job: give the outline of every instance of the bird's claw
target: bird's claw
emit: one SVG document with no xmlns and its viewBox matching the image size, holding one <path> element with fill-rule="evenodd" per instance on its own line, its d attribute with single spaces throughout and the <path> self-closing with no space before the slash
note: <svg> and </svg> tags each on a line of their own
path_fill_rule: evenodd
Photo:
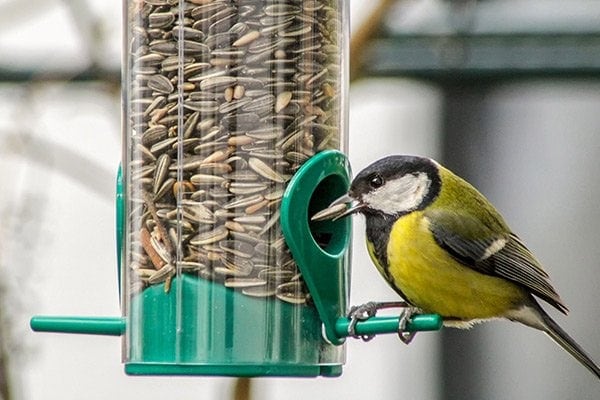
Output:
<svg viewBox="0 0 600 400">
<path fill-rule="evenodd" d="M 348 314 L 348 318 L 350 318 L 350 323 L 348 327 L 348 332 L 349 336 L 362 339 L 364 341 L 370 341 L 375 335 L 358 335 L 355 330 L 357 322 L 366 320 L 376 315 L 377 311 L 381 309 L 392 308 L 402 308 L 403 310 L 400 317 L 398 332 L 401 340 L 408 345 L 415 333 L 413 332 L 405 332 L 406 325 L 410 318 L 417 310 L 404 301 L 399 301 L 397 302 L 370 302 L 357 306 L 352 306 Z"/>
<path fill-rule="evenodd" d="M 348 318 L 350 318 L 350 322 L 348 326 L 348 335 L 354 338 L 359 338 L 365 341 L 373 340 L 374 335 L 360 335 L 356 333 L 356 326 L 359 321 L 364 321 L 376 315 L 379 309 L 388 308 L 402 308 L 399 318 L 398 330 L 397 330 L 400 340 L 407 345 L 412 341 L 416 334 L 416 332 L 410 332 L 406 330 L 407 325 L 410 321 L 412 316 L 418 312 L 418 309 L 411 306 L 404 302 L 387 303 L 373 302 L 369 302 L 358 306 L 352 306 L 348 314 Z"/>
<path fill-rule="evenodd" d="M 348 314 L 349 317 L 355 317 L 361 320 L 365 320 L 376 315 L 377 311 L 380 307 L 381 303 L 373 302 L 369 302 L 364 304 L 356 306 L 352 306 Z"/>
<path fill-rule="evenodd" d="M 412 332 L 406 331 L 406 327 L 412 316 L 416 313 L 416 309 L 412 307 L 408 307 L 403 309 L 399 317 L 398 334 L 401 341 L 407 345 L 413 340 L 417 332 Z"/>
<path fill-rule="evenodd" d="M 357 322 L 366 320 L 376 315 L 380 303 L 374 302 L 370 302 L 357 306 L 352 306 L 348 314 L 348 318 L 350 318 L 350 323 L 348 327 L 348 334 L 354 338 L 359 338 L 366 342 L 372 339 L 375 335 L 358 335 L 355 330 Z"/>
</svg>

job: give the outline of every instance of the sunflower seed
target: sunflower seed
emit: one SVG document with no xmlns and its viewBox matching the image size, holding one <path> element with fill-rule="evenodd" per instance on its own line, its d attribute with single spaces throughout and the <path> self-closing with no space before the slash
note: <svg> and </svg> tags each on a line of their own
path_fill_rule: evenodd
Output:
<svg viewBox="0 0 600 400">
<path fill-rule="evenodd" d="M 160 241 L 154 236 L 151 236 L 150 241 L 151 246 L 153 247 L 156 252 L 165 263 L 170 263 L 172 258 L 171 255 L 164 244 Z"/>
<path fill-rule="evenodd" d="M 224 283 L 225 287 L 236 288 L 248 288 L 266 285 L 266 281 L 258 278 L 227 278 Z"/>
<path fill-rule="evenodd" d="M 280 284 L 281 283 L 290 281 L 293 276 L 295 272 L 278 269 L 276 269 L 270 265 L 268 268 L 264 269 L 259 272 L 258 277 L 265 280 L 270 283 Z"/>
<path fill-rule="evenodd" d="M 243 277 L 248 276 L 252 272 L 253 266 L 252 262 L 248 260 L 235 258 L 230 258 L 226 256 L 221 258 L 223 266 L 222 268 L 215 268 L 215 272 L 221 275 L 234 276 L 238 277 Z"/>
<path fill-rule="evenodd" d="M 248 296 L 255 297 L 269 297 L 275 295 L 276 291 L 275 287 L 267 285 L 259 285 L 261 286 L 249 287 L 242 289 L 242 293 Z"/>
<path fill-rule="evenodd" d="M 231 172 L 233 168 L 229 164 L 220 162 L 208 162 L 204 161 L 197 167 L 197 171 L 201 173 L 209 173 L 213 174 L 222 175 Z"/>
<path fill-rule="evenodd" d="M 214 101 L 200 101 L 184 100 L 183 107 L 189 110 L 196 111 L 203 113 L 213 113 L 217 111 L 219 107 L 218 102 Z"/>
<path fill-rule="evenodd" d="M 178 50 L 177 45 L 175 42 L 167 40 L 156 40 L 150 43 L 149 48 L 151 52 L 166 56 L 173 56 L 177 54 Z"/>
<path fill-rule="evenodd" d="M 204 91 L 217 91 L 222 90 L 233 85 L 237 83 L 237 78 L 232 76 L 216 76 L 208 78 L 202 80 L 200 84 L 200 89 Z"/>
<path fill-rule="evenodd" d="M 300 7 L 289 4 L 276 4 L 272 5 L 264 6 L 264 13 L 268 16 L 286 16 L 298 14 L 301 10 Z"/>
<path fill-rule="evenodd" d="M 207 268 L 207 267 L 204 263 L 189 261 L 179 261 L 177 262 L 176 263 L 176 268 L 179 269 L 184 272 L 194 272 L 202 270 Z"/>
<path fill-rule="evenodd" d="M 159 270 L 155 272 L 150 276 L 148 278 L 148 283 L 152 285 L 164 282 L 171 277 L 175 275 L 175 269 L 171 264 L 167 264 Z"/>
<path fill-rule="evenodd" d="M 154 173 L 153 191 L 155 195 L 161 186 L 165 179 L 168 174 L 169 166 L 171 162 L 171 158 L 166 153 L 159 156 L 156 163 L 156 167 Z"/>
<path fill-rule="evenodd" d="M 251 43 L 260 37 L 260 32 L 255 30 L 248 32 L 242 36 L 234 42 L 232 44 L 233 47 L 240 47 L 245 46 Z"/>
<path fill-rule="evenodd" d="M 153 153 L 160 153 L 165 150 L 171 148 L 171 147 L 177 140 L 177 138 L 167 138 L 156 143 L 151 146 L 150 151 Z"/>
<path fill-rule="evenodd" d="M 195 245 L 201 245 L 215 243 L 221 240 L 226 238 L 228 234 L 228 230 L 223 226 L 219 226 L 219 227 L 207 232 L 199 234 L 190 240 L 190 244 Z"/>
<path fill-rule="evenodd" d="M 177 179 L 173 178 L 168 178 L 163 182 L 155 193 L 155 199 L 160 199 L 168 193 L 170 193 Z"/>
<path fill-rule="evenodd" d="M 147 129 L 142 135 L 141 141 L 143 145 L 147 146 L 155 143 L 161 140 L 166 138 L 168 133 L 166 126 L 162 125 L 157 125 Z"/>
<path fill-rule="evenodd" d="M 314 214 L 311 218 L 312 221 L 320 221 L 334 219 L 340 215 L 347 210 L 347 204 L 338 204 L 329 207 Z"/>
<path fill-rule="evenodd" d="M 207 174 L 196 174 L 191 176 L 190 180 L 194 185 L 199 186 L 208 186 L 219 185 L 227 181 L 226 179 L 220 176 Z"/>
<path fill-rule="evenodd" d="M 246 243 L 240 241 L 230 240 L 223 240 L 219 242 L 219 247 L 224 251 L 236 257 L 249 258 L 253 255 L 254 251 L 254 247 Z"/>
<path fill-rule="evenodd" d="M 236 198 L 233 200 L 222 205 L 223 208 L 226 209 L 243 208 L 261 202 L 265 198 L 260 194 L 249 196 L 240 198 Z"/>
<path fill-rule="evenodd" d="M 285 91 L 278 94 L 275 104 L 275 112 L 279 112 L 283 110 L 284 108 L 288 106 L 292 98 L 292 92 L 288 91 Z"/>
<path fill-rule="evenodd" d="M 213 212 L 201 203 L 194 202 L 193 203 L 186 202 L 182 204 L 183 215 L 185 219 L 186 218 L 196 222 L 207 224 L 211 224 L 215 223 L 216 219 Z"/>
<path fill-rule="evenodd" d="M 200 30 L 187 26 L 182 27 L 177 25 L 172 31 L 173 36 L 176 40 L 180 40 L 184 39 L 201 42 L 205 39 L 205 34 Z"/>
<path fill-rule="evenodd" d="M 306 296 L 304 287 L 302 282 L 294 281 L 292 282 L 284 283 L 277 286 L 276 291 L 276 297 L 281 300 L 289 303 L 296 304 L 304 304 L 306 301 Z"/>
<path fill-rule="evenodd" d="M 244 95 L 246 91 L 244 86 L 242 85 L 237 85 L 234 87 L 233 94 L 233 98 L 236 99 L 241 99 Z"/>
<path fill-rule="evenodd" d="M 247 195 L 251 194 L 264 192 L 268 186 L 262 183 L 258 182 L 233 182 L 229 185 L 228 189 L 230 193 L 238 195 Z"/>
<path fill-rule="evenodd" d="M 242 98 L 242 99 L 230 101 L 231 102 L 226 102 L 220 105 L 218 109 L 220 114 L 227 114 L 231 115 L 236 110 L 240 109 L 244 110 L 245 106 L 253 101 L 249 98 Z"/>
<path fill-rule="evenodd" d="M 175 15 L 171 12 L 156 12 L 149 15 L 149 27 L 154 28 L 165 28 L 171 25 L 175 20 Z"/>
<path fill-rule="evenodd" d="M 266 222 L 266 218 L 264 216 L 258 215 L 246 215 L 242 216 L 233 218 L 233 221 L 238 222 L 244 224 L 261 224 L 265 222 Z"/>
<path fill-rule="evenodd" d="M 276 172 L 264 162 L 258 158 L 254 157 L 250 157 L 248 160 L 249 167 L 258 174 L 268 179 L 279 183 L 283 183 L 287 180 Z"/>
</svg>

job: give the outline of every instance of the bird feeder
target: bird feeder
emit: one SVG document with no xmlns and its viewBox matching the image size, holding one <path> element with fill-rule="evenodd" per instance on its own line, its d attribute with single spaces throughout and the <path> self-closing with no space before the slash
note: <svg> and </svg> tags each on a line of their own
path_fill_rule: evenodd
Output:
<svg viewBox="0 0 600 400">
<path fill-rule="evenodd" d="M 125 372 L 136 375 L 340 376 L 345 355 L 343 342 L 348 333 L 346 314 L 349 291 L 348 251 L 351 233 L 350 220 L 311 222 L 310 217 L 348 190 L 350 171 L 346 155 L 346 112 L 347 2 L 342 0 L 286 1 L 248 0 L 180 1 L 164 0 L 127 0 L 125 7 L 125 64 L 123 81 L 124 133 L 123 175 L 117 190 L 117 224 L 122 316 L 102 318 L 68 317 L 34 317 L 30 323 L 35 330 L 116 335 L 123 338 Z M 397 331 L 399 318 L 376 318 L 356 324 L 357 335 Z M 407 329 L 430 329 L 440 322 L 423 316 L 415 317 Z"/>
</svg>

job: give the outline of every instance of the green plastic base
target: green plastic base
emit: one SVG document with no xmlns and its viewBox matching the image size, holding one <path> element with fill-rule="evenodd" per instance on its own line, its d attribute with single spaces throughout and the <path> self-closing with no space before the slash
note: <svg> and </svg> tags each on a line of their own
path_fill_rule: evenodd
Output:
<svg viewBox="0 0 600 400">
<path fill-rule="evenodd" d="M 129 328 L 127 338 L 129 351 L 125 371 L 130 374 L 176 375 L 285 376 L 336 376 L 340 374 L 344 356 L 343 346 L 335 346 L 328 343 L 321 337 L 322 324 L 315 308 L 307 305 L 295 305 L 271 298 L 254 298 L 225 287 L 221 284 L 185 275 L 173 280 L 170 291 L 165 293 L 163 284 L 149 287 L 133 299 L 130 306 Z"/>
<path fill-rule="evenodd" d="M 216 364 L 198 365 L 187 365 L 156 363 L 127 363 L 125 366 L 125 372 L 130 375 L 181 375 L 226 376 L 247 377 L 270 376 L 288 377 L 292 376 L 297 377 L 315 377 L 319 376 L 330 377 L 339 377 L 342 373 L 342 365 L 325 366 L 287 365 L 278 364 L 272 365 L 263 364 L 245 365 L 238 364 L 234 365 L 220 365 Z"/>
</svg>

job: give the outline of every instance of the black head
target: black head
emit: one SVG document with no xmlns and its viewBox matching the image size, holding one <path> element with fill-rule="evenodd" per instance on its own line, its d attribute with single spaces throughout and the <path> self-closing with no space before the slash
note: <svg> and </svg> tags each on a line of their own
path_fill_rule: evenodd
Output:
<svg viewBox="0 0 600 400">
<path fill-rule="evenodd" d="M 441 187 L 441 182 L 438 165 L 435 161 L 423 157 L 399 155 L 385 157 L 373 163 L 364 169 L 356 176 L 351 185 L 349 196 L 360 203 L 354 209 L 366 214 L 372 213 L 399 216 L 417 210 L 421 210 L 431 203 L 438 195 Z"/>
</svg>

